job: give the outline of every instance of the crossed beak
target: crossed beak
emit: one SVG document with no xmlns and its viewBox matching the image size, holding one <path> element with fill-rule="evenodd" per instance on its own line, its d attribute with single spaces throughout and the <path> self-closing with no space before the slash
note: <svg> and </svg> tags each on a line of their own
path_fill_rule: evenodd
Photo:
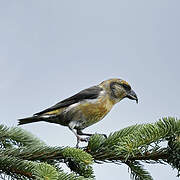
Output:
<svg viewBox="0 0 180 180">
<path fill-rule="evenodd" d="M 138 98 L 136 94 L 133 90 L 130 90 L 127 95 L 126 97 L 133 100 L 136 100 L 136 103 L 138 103 Z"/>
</svg>

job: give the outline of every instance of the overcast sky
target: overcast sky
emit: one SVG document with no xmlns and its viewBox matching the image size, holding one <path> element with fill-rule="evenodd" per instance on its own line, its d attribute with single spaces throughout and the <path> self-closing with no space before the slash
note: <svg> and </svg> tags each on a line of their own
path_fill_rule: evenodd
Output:
<svg viewBox="0 0 180 180">
<path fill-rule="evenodd" d="M 166 116 L 171 116 L 180 117 L 180 100 L 179 96 L 180 90 L 180 9 L 180 0 L 151 0 L 147 1 L 141 0 L 113 0 L 109 1 L 105 0 L 37 0 L 26 1 L 12 0 L 0 0 L 0 97 L 1 123 L 11 126 L 17 126 L 17 119 L 29 116 L 48 107 L 61 100 L 74 94 L 83 89 L 99 83 L 104 80 L 114 77 L 123 79 L 129 82 L 139 97 L 139 104 L 129 100 L 124 100 L 115 106 L 109 114 L 100 122 L 86 129 L 86 132 L 108 134 L 133 124 L 155 122 L 160 118 Z M 58 146 L 73 146 L 77 143 L 74 135 L 65 127 L 41 122 L 22 126 L 25 129 L 31 132 L 44 141 L 49 145 Z M 98 180 L 120 179 L 129 180 L 128 168 L 124 165 L 120 166 L 111 164 L 106 165 L 94 165 L 95 174 Z M 158 165 L 144 165 L 151 173 L 155 180 L 176 180 L 176 170 L 173 171 L 170 166 Z"/>
</svg>

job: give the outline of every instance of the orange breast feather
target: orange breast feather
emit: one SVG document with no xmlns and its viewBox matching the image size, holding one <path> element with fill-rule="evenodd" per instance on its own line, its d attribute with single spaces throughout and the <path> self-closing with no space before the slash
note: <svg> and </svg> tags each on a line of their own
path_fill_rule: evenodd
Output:
<svg viewBox="0 0 180 180">
<path fill-rule="evenodd" d="M 98 101 L 94 103 L 90 103 L 88 102 L 84 104 L 82 104 L 80 108 L 81 110 L 81 111 L 87 120 L 89 125 L 92 124 L 93 124 L 97 122 L 103 118 L 112 108 L 114 104 L 113 100 L 112 102 L 108 97 L 103 97 L 103 98 L 98 100 Z"/>
</svg>

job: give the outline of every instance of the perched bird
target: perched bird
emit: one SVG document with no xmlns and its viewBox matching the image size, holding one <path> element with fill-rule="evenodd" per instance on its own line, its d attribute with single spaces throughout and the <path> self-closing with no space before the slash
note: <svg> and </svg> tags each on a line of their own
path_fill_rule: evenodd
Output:
<svg viewBox="0 0 180 180">
<path fill-rule="evenodd" d="M 28 117 L 23 119 L 19 119 L 19 125 L 36 122 L 42 121 L 59 124 L 67 127 L 74 133 L 77 138 L 77 148 L 80 141 L 87 141 L 87 138 L 82 138 L 81 135 L 90 136 L 93 134 L 87 134 L 82 132 L 82 130 L 91 125 L 99 121 L 105 117 L 107 113 L 111 110 L 114 105 L 120 101 L 125 98 L 130 98 L 128 99 L 135 100 L 138 104 L 138 99 L 136 93 L 132 90 L 130 85 L 125 81 L 121 79 L 110 79 L 100 83 L 100 84 L 83 90 L 76 94 L 60 102 L 49 108 L 35 114 L 31 117 Z"/>
</svg>

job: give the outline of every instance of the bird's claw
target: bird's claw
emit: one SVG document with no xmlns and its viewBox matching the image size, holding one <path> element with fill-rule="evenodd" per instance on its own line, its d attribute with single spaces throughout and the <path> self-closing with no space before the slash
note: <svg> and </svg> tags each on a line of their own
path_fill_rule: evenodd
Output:
<svg viewBox="0 0 180 180">
<path fill-rule="evenodd" d="M 107 135 L 105 134 L 101 134 L 103 135 L 105 139 L 107 139 Z"/>
<path fill-rule="evenodd" d="M 84 142 L 88 142 L 90 138 L 91 137 L 85 137 L 87 138 L 82 138 L 81 141 Z"/>
<path fill-rule="evenodd" d="M 79 142 L 89 142 L 90 138 L 90 137 L 83 138 L 79 136 L 77 136 L 77 141 L 76 148 L 79 148 Z M 105 134 L 99 134 L 103 136 L 104 136 L 105 139 L 107 139 L 107 135 Z"/>
<path fill-rule="evenodd" d="M 77 142 L 76 147 L 79 148 L 79 144 L 80 140 L 82 142 L 88 142 L 90 138 L 90 137 L 83 138 L 79 136 L 77 138 Z"/>
</svg>

